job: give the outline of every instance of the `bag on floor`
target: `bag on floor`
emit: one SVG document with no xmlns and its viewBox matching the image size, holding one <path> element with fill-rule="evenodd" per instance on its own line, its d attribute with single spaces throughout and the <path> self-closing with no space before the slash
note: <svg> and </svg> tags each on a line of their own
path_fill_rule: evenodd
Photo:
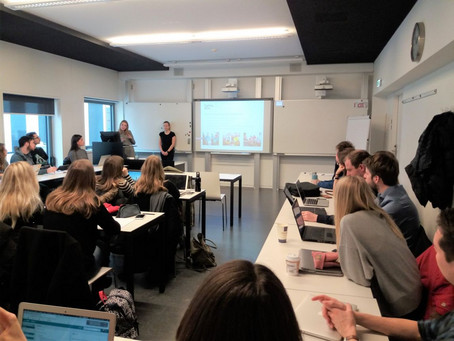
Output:
<svg viewBox="0 0 454 341">
<path fill-rule="evenodd" d="M 216 249 L 217 247 L 215 243 L 210 240 L 204 238 L 202 233 L 197 233 L 197 239 L 195 238 L 192 239 L 191 252 L 192 264 L 194 268 L 199 268 L 203 269 L 217 266 L 214 255 L 210 248 Z M 210 242 L 211 246 L 207 245 L 206 241 Z"/>
<path fill-rule="evenodd" d="M 112 289 L 107 297 L 102 290 L 98 293 L 101 299 L 97 306 L 98 310 L 115 314 L 116 316 L 116 324 L 115 335 L 122 337 L 136 339 L 139 333 L 138 328 L 138 321 L 135 309 L 134 301 L 129 291 L 122 289 Z"/>
</svg>

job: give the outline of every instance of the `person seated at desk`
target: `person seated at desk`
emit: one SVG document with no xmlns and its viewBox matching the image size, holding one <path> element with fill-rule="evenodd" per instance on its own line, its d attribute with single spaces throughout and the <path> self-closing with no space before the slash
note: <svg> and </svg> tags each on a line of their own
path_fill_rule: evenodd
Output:
<svg viewBox="0 0 454 341">
<path fill-rule="evenodd" d="M 34 151 L 36 147 L 35 143 L 33 138 L 28 136 L 22 136 L 19 140 L 19 146 L 11 158 L 10 162 L 12 163 L 20 161 L 24 161 L 31 165 L 35 165 L 36 164 L 35 160 L 32 155 L 32 151 Z M 55 167 L 51 167 L 45 168 L 41 167 L 39 174 L 54 173 L 57 168 Z"/>
<path fill-rule="evenodd" d="M 115 206 L 127 203 L 134 193 L 135 182 L 128 173 L 128 169 L 124 167 L 124 159 L 117 155 L 113 155 L 106 159 L 104 163 L 101 175 L 97 177 L 96 194 L 99 196 L 102 203 L 109 203 Z"/>
<path fill-rule="evenodd" d="M 35 227 L 42 224 L 42 214 L 43 204 L 39 195 L 39 187 L 37 179 L 30 165 L 23 161 L 19 161 L 12 164 L 7 168 L 0 184 L 0 306 L 7 307 L 10 302 L 10 282 L 13 263 L 16 252 L 16 248 L 19 238 L 19 232 L 23 226 Z"/>
<path fill-rule="evenodd" d="M 195 294 L 180 323 L 176 336 L 176 341 L 207 340 L 218 341 L 229 340 L 242 341 L 259 340 L 263 341 L 280 340 L 303 340 L 291 302 L 281 282 L 271 270 L 262 265 L 243 260 L 235 260 L 226 263 L 213 270 L 199 287 Z"/>
<path fill-rule="evenodd" d="M 369 152 L 362 150 L 355 150 L 351 148 L 346 148 L 338 153 L 339 167 L 335 175 L 334 179 L 334 184 L 346 173 L 347 176 L 362 175 L 364 166 L 361 164 L 363 160 L 370 156 Z M 303 211 L 303 217 L 305 221 L 316 222 L 333 225 L 335 224 L 334 219 L 334 215 L 318 215 L 309 211 Z"/>
<path fill-rule="evenodd" d="M 322 302 L 323 306 L 322 310 L 325 318 L 331 328 L 334 328 L 344 337 L 358 340 L 356 326 L 357 324 L 392 337 L 407 339 L 428 341 L 439 340 L 454 340 L 454 310 L 440 318 L 421 321 L 416 321 L 404 319 L 382 317 L 358 312 L 353 312 L 351 306 L 325 295 L 321 295 L 313 298 Z M 436 253 L 436 261 L 441 272 L 448 281 L 454 285 L 454 209 L 450 208 L 440 212 L 437 221 L 438 228 L 434 236 L 433 243 Z"/>
<path fill-rule="evenodd" d="M 315 182 L 319 187 L 329 189 L 333 189 L 334 181 L 334 179 L 337 173 L 339 166 L 339 161 L 338 154 L 347 148 L 354 148 L 353 144 L 349 141 L 340 141 L 336 146 L 336 160 L 332 180 L 320 181 L 315 181 Z"/>
<path fill-rule="evenodd" d="M 30 132 L 25 135 L 32 138 L 33 138 L 34 141 L 36 146 L 34 150 L 30 152 L 34 160 L 35 164 L 49 165 L 49 158 L 47 154 L 44 150 L 43 148 L 37 146 L 41 143 L 41 140 L 39 136 L 38 136 L 36 132 Z"/>
<path fill-rule="evenodd" d="M 82 159 L 87 159 L 88 161 L 88 156 L 87 152 L 83 149 L 81 147 L 85 145 L 85 143 L 84 139 L 81 135 L 77 134 L 76 134 L 72 136 L 71 141 L 71 145 L 70 149 L 68 153 L 67 159 L 69 159 L 70 163 L 72 163 L 77 160 Z"/>
<path fill-rule="evenodd" d="M 385 151 L 380 151 L 364 161 L 366 169 L 364 176 L 365 180 L 376 194 L 377 192 L 376 202 L 380 207 L 390 215 L 404 236 L 408 246 L 412 252 L 416 257 L 424 251 L 431 244 L 425 233 L 424 229 L 420 224 L 419 216 L 416 207 L 409 197 L 405 189 L 398 181 L 399 169 L 399 164 L 397 159 L 391 152 Z M 420 244 L 421 239 L 427 241 L 425 246 Z"/>
<path fill-rule="evenodd" d="M 421 284 L 419 272 L 415 258 L 406 245 L 404 237 L 390 216 L 375 203 L 372 191 L 363 178 L 355 176 L 341 178 L 335 192 L 335 220 L 339 259 L 343 273 L 347 278 L 360 285 L 371 287 L 373 293 L 378 302 L 382 315 L 396 317 L 410 316 L 415 313 L 421 300 Z"/>
<path fill-rule="evenodd" d="M 9 165 L 7 159 L 6 161 L 7 156 L 7 152 L 8 153 L 4 143 L 0 143 L 0 177 L 2 176 L 5 170 L 8 166 Z"/>
<path fill-rule="evenodd" d="M 94 254 L 98 237 L 98 225 L 103 229 L 108 238 L 120 233 L 120 226 L 108 212 L 95 193 L 96 182 L 94 170 L 93 166 L 89 160 L 77 160 L 71 164 L 61 186 L 48 195 L 46 202 L 46 209 L 44 215 L 44 228 L 48 229 L 66 231 L 75 239 L 80 243 L 84 257 L 84 264 L 88 279 L 95 274 L 108 258 L 108 253 L 103 250 L 95 258 Z"/>
</svg>

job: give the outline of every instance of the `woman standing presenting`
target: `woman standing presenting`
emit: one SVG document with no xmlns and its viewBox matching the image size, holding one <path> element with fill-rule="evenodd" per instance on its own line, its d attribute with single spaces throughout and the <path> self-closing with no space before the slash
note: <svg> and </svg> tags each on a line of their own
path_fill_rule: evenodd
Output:
<svg viewBox="0 0 454 341">
<path fill-rule="evenodd" d="M 132 133 L 129 129 L 129 125 L 127 121 L 123 119 L 120 123 L 119 132 L 121 140 L 123 144 L 124 151 L 125 157 L 130 157 L 134 158 L 135 156 L 135 151 L 133 145 L 136 143 Z"/>
<path fill-rule="evenodd" d="M 170 130 L 170 124 L 168 121 L 164 121 L 163 125 L 164 131 L 159 134 L 160 138 L 159 143 L 161 155 L 161 160 L 164 161 L 173 161 L 174 159 L 174 154 L 176 141 L 176 137 L 175 133 Z"/>
</svg>

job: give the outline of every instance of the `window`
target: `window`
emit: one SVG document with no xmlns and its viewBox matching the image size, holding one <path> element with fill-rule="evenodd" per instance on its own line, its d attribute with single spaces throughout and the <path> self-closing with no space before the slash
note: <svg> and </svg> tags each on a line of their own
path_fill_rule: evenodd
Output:
<svg viewBox="0 0 454 341">
<path fill-rule="evenodd" d="M 93 141 L 101 141 L 100 136 L 100 131 L 114 131 L 114 112 L 115 104 L 114 102 L 104 101 L 93 99 L 88 99 L 86 98 L 84 102 L 85 133 L 84 137 L 87 147 L 91 147 Z"/>
<path fill-rule="evenodd" d="M 4 113 L 3 118 L 5 138 L 5 145 L 10 156 L 15 152 L 15 148 L 18 147 L 18 140 L 28 132 L 36 132 L 41 139 L 40 147 L 44 149 L 48 155 L 52 155 L 51 131 L 50 129 L 52 116 L 54 115 L 54 100 L 52 99 L 17 95 L 3 94 Z"/>
</svg>

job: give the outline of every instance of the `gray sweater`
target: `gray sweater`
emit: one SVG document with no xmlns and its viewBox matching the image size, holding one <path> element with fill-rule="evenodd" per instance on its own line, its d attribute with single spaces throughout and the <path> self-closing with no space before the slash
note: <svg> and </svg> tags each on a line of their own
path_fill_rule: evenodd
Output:
<svg viewBox="0 0 454 341">
<path fill-rule="evenodd" d="M 384 218 L 371 211 L 359 211 L 343 217 L 341 221 L 341 237 L 339 247 L 339 254 L 341 267 L 346 277 L 358 284 L 369 287 L 375 274 L 380 289 L 386 301 L 379 303 L 383 314 L 399 317 L 411 312 L 418 307 L 421 297 L 421 287 L 420 276 L 416 261 L 405 242 L 396 236 L 391 230 Z"/>
<path fill-rule="evenodd" d="M 69 159 L 70 158 L 72 164 L 75 160 L 82 159 L 88 159 L 88 157 L 87 152 L 83 149 L 79 149 L 77 150 L 70 150 L 68 154 Z"/>
</svg>

